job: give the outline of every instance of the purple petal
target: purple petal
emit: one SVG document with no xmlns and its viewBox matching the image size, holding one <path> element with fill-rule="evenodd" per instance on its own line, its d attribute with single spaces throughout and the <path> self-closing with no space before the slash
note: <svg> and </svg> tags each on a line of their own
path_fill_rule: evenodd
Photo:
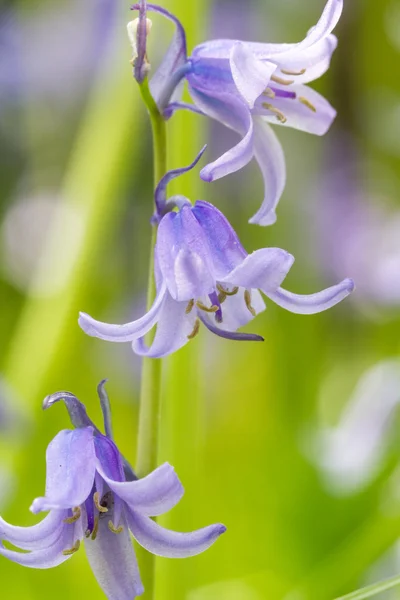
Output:
<svg viewBox="0 0 400 600">
<path fill-rule="evenodd" d="M 255 101 L 267 87 L 271 77 L 276 69 L 276 65 L 272 63 L 264 62 L 257 59 L 251 51 L 247 48 L 246 44 L 239 42 L 233 46 L 230 56 L 230 65 L 233 78 L 238 90 L 250 108 L 253 108 Z"/>
<path fill-rule="evenodd" d="M 68 510 L 52 510 L 39 524 L 29 527 L 20 527 L 9 524 L 0 517 L 0 540 L 4 540 L 23 550 L 37 550 L 43 547 L 50 546 L 59 539 L 60 531 L 63 527 L 63 521 L 68 515 Z"/>
<path fill-rule="evenodd" d="M 249 289 L 261 289 L 266 293 L 277 289 L 286 277 L 294 261 L 294 257 L 289 253 L 279 248 L 264 248 L 256 251 L 246 257 L 244 261 L 225 277 L 220 282 Z"/>
<path fill-rule="evenodd" d="M 173 299 L 179 301 L 186 301 L 211 293 L 215 286 L 215 278 L 212 272 L 212 262 L 206 237 L 194 215 L 190 206 L 183 206 L 179 212 L 166 214 L 161 221 L 158 229 L 155 253 L 155 259 Z"/>
<path fill-rule="evenodd" d="M 146 356 L 152 358 L 160 358 L 168 355 L 178 350 L 189 342 L 189 336 L 193 331 L 195 325 L 196 313 L 195 307 L 188 315 L 187 312 L 188 302 L 177 302 L 168 294 L 158 323 L 155 337 L 150 347 L 147 347 L 144 338 L 134 341 L 132 345 L 133 351 L 140 356 Z"/>
<path fill-rule="evenodd" d="M 215 277 L 218 279 L 225 276 L 244 260 L 247 255 L 236 233 L 224 215 L 210 203 L 203 201 L 197 201 L 192 211 L 204 231 L 211 250 L 211 256 L 213 261 Z"/>
<path fill-rule="evenodd" d="M 244 296 L 245 289 L 241 287 L 236 295 L 232 296 L 228 296 L 222 305 L 222 322 L 218 324 L 218 328 L 230 332 L 234 331 L 244 326 L 252 320 L 254 316 L 247 306 Z M 251 295 L 251 306 L 256 315 L 264 311 L 266 307 L 263 298 L 258 290 L 252 290 Z"/>
<path fill-rule="evenodd" d="M 315 294 L 307 295 L 300 295 L 289 292 L 280 288 L 276 291 L 265 294 L 277 304 L 289 311 L 298 314 L 313 314 L 321 312 L 332 307 L 344 299 L 354 290 L 354 282 L 350 279 L 345 279 L 340 283 Z"/>
<path fill-rule="evenodd" d="M 130 529 L 136 540 L 140 544 L 148 551 L 156 555 L 171 558 L 185 558 L 199 554 L 206 550 L 215 542 L 218 537 L 226 531 L 226 527 L 220 524 L 212 525 L 190 533 L 180 533 L 168 530 L 162 527 L 148 517 L 140 515 L 134 511 L 129 511 L 127 516 Z"/>
<path fill-rule="evenodd" d="M 183 487 L 173 467 L 166 462 L 147 476 L 136 481 L 126 482 L 117 482 L 109 478 L 101 471 L 102 475 L 109 486 L 130 508 L 146 516 L 158 516 L 167 512 L 173 508 L 181 499 L 184 492 Z"/>
<path fill-rule="evenodd" d="M 34 500 L 30 510 L 35 513 L 52 509 L 71 508 L 83 504 L 90 493 L 93 485 L 95 472 L 95 456 L 92 426 L 81 429 L 60 431 L 48 446 L 46 454 L 47 469 L 46 478 L 46 496 Z"/>
<path fill-rule="evenodd" d="M 164 109 L 163 114 L 165 119 L 171 118 L 176 111 L 181 110 L 187 110 L 196 114 L 204 116 L 204 113 L 198 108 L 195 105 L 183 102 L 172 102 Z"/>
<path fill-rule="evenodd" d="M 256 114 L 262 115 L 264 119 L 275 125 L 279 125 L 293 128 L 313 134 L 322 136 L 327 132 L 336 116 L 336 112 L 326 99 L 314 90 L 306 86 L 300 85 L 293 85 L 289 87 L 296 95 L 296 99 L 278 97 L 269 101 L 269 103 L 281 111 L 286 118 L 286 121 L 278 120 L 274 113 L 262 106 L 262 101 L 258 101 L 254 110 Z M 310 103 L 308 106 L 304 102 Z"/>
<path fill-rule="evenodd" d="M 233 331 L 228 331 L 216 326 L 208 315 L 204 315 L 199 317 L 202 322 L 211 332 L 220 337 L 231 340 L 236 341 L 257 341 L 263 342 L 264 338 L 261 336 L 256 334 L 244 333 Z"/>
<path fill-rule="evenodd" d="M 121 455 L 114 442 L 106 436 L 98 435 L 94 439 L 96 458 L 96 468 L 103 476 L 103 474 L 115 481 L 124 481 L 125 477 Z"/>
<path fill-rule="evenodd" d="M 110 324 L 98 321 L 86 314 L 81 312 L 79 318 L 78 322 L 80 326 L 87 335 L 108 341 L 117 342 L 127 342 L 138 338 L 144 335 L 154 326 L 157 321 L 165 299 L 166 291 L 166 286 L 163 282 L 159 289 L 154 302 L 151 308 L 144 316 L 137 320 L 123 325 Z"/>
<path fill-rule="evenodd" d="M 262 173 L 264 181 L 264 200 L 260 208 L 257 212 L 248 222 L 264 226 L 274 224 L 276 220 L 276 214 L 275 210 L 284 189 L 286 181 L 286 170 L 285 159 L 282 147 L 277 137 L 270 126 L 260 117 L 254 116 L 254 154 Z"/>
<path fill-rule="evenodd" d="M 114 514 L 105 513 L 99 520 L 99 526 L 96 540 L 85 539 L 85 547 L 87 558 L 98 583 L 109 600 L 132 600 L 137 596 L 143 595 L 144 590 L 141 581 L 136 558 L 125 519 L 122 520 L 123 531 L 118 534 L 112 532 L 108 525 Z"/>
<path fill-rule="evenodd" d="M 90 426 L 96 431 L 100 432 L 88 416 L 84 404 L 80 402 L 76 396 L 70 392 L 66 391 L 60 391 L 45 397 L 42 404 L 43 411 L 47 409 L 57 402 L 61 400 L 65 403 L 68 412 L 72 423 L 77 428 L 82 428 Z"/>
</svg>

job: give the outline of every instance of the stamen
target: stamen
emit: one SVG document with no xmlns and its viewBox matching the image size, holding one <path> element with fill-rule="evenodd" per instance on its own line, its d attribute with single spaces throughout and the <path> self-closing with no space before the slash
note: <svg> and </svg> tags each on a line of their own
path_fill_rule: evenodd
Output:
<svg viewBox="0 0 400 600">
<path fill-rule="evenodd" d="M 270 88 L 268 87 L 262 92 L 262 96 L 263 95 L 272 99 L 274 99 L 276 95 L 274 91 Z"/>
<path fill-rule="evenodd" d="M 111 532 L 115 534 L 119 534 L 123 532 L 123 526 L 116 528 L 111 520 L 109 521 L 108 522 L 108 526 Z"/>
<path fill-rule="evenodd" d="M 95 505 L 97 509 L 100 513 L 104 513 L 108 512 L 108 508 L 105 507 L 100 504 L 100 494 L 98 491 L 94 493 L 93 500 Z"/>
<path fill-rule="evenodd" d="M 233 296 L 237 294 L 239 290 L 239 287 L 234 287 L 231 291 L 227 290 L 222 286 L 219 284 L 217 284 L 217 289 L 223 294 L 227 296 Z"/>
<path fill-rule="evenodd" d="M 79 550 L 80 546 L 80 540 L 78 539 L 72 548 L 62 551 L 62 553 L 64 556 L 68 556 L 73 554 L 77 552 Z"/>
<path fill-rule="evenodd" d="M 316 107 L 306 98 L 304 97 L 300 97 L 298 98 L 299 102 L 300 102 L 312 111 L 314 112 L 318 112 L 317 111 Z"/>
<path fill-rule="evenodd" d="M 277 118 L 281 123 L 286 123 L 287 119 L 285 115 L 280 110 L 276 108 L 272 105 L 268 103 L 262 103 L 262 106 L 267 109 L 271 111 Z"/>
<path fill-rule="evenodd" d="M 251 304 L 251 294 L 249 290 L 245 290 L 244 295 L 246 306 L 254 318 L 256 316 L 256 312 L 254 308 Z"/>
<path fill-rule="evenodd" d="M 198 334 L 200 326 L 200 320 L 198 319 L 196 319 L 194 327 L 192 332 L 186 337 L 189 339 L 193 339 Z"/>
<path fill-rule="evenodd" d="M 227 294 L 224 292 L 220 292 L 218 295 L 218 300 L 221 305 L 226 299 L 227 297 Z"/>
<path fill-rule="evenodd" d="M 75 523 L 81 516 L 81 510 L 79 506 L 78 507 L 74 507 L 72 510 L 73 514 L 74 515 L 63 520 L 64 523 L 69 524 Z"/>
<path fill-rule="evenodd" d="M 85 532 L 85 537 L 88 538 L 89 538 L 92 532 L 91 533 L 90 529 L 87 529 Z"/>
<path fill-rule="evenodd" d="M 271 78 L 272 81 L 281 85 L 290 85 L 294 83 L 294 80 L 289 80 L 281 78 L 275 75 L 272 75 Z"/>
<path fill-rule="evenodd" d="M 219 309 L 219 307 L 215 305 L 213 305 L 210 307 L 208 307 L 201 302 L 197 300 L 196 305 L 199 309 L 209 313 L 214 313 L 218 311 Z"/>
<path fill-rule="evenodd" d="M 98 531 L 99 523 L 99 517 L 96 517 L 94 523 L 93 531 L 92 532 L 91 539 L 94 541 L 96 539 Z"/>
<path fill-rule="evenodd" d="M 306 71 L 308 69 L 304 68 L 299 71 L 291 70 L 287 69 L 283 69 L 281 68 L 280 70 L 282 74 L 293 76 L 298 76 L 303 75 Z"/>
<path fill-rule="evenodd" d="M 190 314 L 194 306 L 194 299 L 191 299 L 188 303 L 188 304 L 185 311 L 186 314 Z"/>
</svg>

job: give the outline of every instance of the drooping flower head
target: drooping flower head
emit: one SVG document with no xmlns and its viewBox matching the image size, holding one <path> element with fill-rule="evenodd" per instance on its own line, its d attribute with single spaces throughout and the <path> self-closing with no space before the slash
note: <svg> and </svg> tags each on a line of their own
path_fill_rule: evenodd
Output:
<svg viewBox="0 0 400 600">
<path fill-rule="evenodd" d="M 130 536 L 130 531 L 138 543 L 154 554 L 174 558 L 193 556 L 207 549 L 226 530 L 223 525 L 214 525 L 189 533 L 178 533 L 164 529 L 150 518 L 167 512 L 177 504 L 183 495 L 183 488 L 173 468 L 166 463 L 141 480 L 137 478 L 111 438 L 111 427 L 108 400 L 102 382 L 98 388 L 105 419 L 106 436 L 102 434 L 88 417 L 84 405 L 70 392 L 60 392 L 47 397 L 42 405 L 45 409 L 62 399 L 67 406 L 75 429 L 60 431 L 48 446 L 46 455 L 47 471 L 45 496 L 34 500 L 31 507 L 33 513 L 50 511 L 41 523 L 32 527 L 14 527 L 0 518 L 0 554 L 21 565 L 41 569 L 53 567 L 63 563 L 78 551 L 83 540 L 89 562 L 99 584 L 109 600 L 131 600 L 144 592 Z M 4 547 L 5 541 L 26 552 L 20 552 Z"/>
<path fill-rule="evenodd" d="M 325 99 L 312 89 L 305 85 L 321 76 L 329 67 L 331 57 L 338 41 L 331 33 L 340 18 L 344 0 L 328 0 L 320 20 L 308 33 L 304 40 L 296 44 L 266 44 L 227 39 L 207 41 L 194 48 L 191 57 L 187 57 L 185 32 L 176 17 L 157 5 L 149 4 L 148 9 L 162 14 L 176 23 L 176 33 L 163 62 L 151 81 L 152 93 L 161 111 L 168 117 L 177 109 L 188 109 L 210 117 L 237 132 L 242 138 L 239 143 L 201 171 L 201 177 L 206 181 L 210 182 L 236 171 L 246 165 L 253 157 L 257 160 L 264 179 L 265 195 L 262 206 L 249 222 L 264 225 L 273 224 L 276 219 L 275 209 L 284 188 L 286 176 L 284 156 L 280 143 L 268 123 L 277 124 L 295 128 L 317 135 L 325 135 L 337 113 Z M 194 105 L 189 105 L 181 102 L 182 83 L 186 79 Z M 132 8 L 136 10 L 140 7 L 136 3 Z"/>
<path fill-rule="evenodd" d="M 260 292 L 280 306 L 292 312 L 302 314 L 314 314 L 330 308 L 346 297 L 355 288 L 352 280 L 346 279 L 337 285 L 312 295 L 298 295 L 284 290 L 281 285 L 295 260 L 290 253 L 279 248 L 264 248 L 248 254 L 241 244 L 236 233 L 222 213 L 206 201 L 197 201 L 193 206 L 187 198 L 176 196 L 167 201 L 165 192 L 168 181 L 191 168 L 199 158 L 189 167 L 168 173 L 161 181 L 156 190 L 156 219 L 160 219 L 155 250 L 155 274 L 157 293 L 153 306 L 141 319 L 122 325 L 107 324 L 96 320 L 84 313 L 80 313 L 79 324 L 87 334 L 104 340 L 116 342 L 131 342 L 135 353 L 152 357 L 162 357 L 179 349 L 197 334 L 201 324 L 214 333 L 225 338 L 242 341 L 263 341 L 261 336 L 236 331 L 265 309 L 265 304 Z M 151 347 L 147 348 L 143 338 L 157 323 L 157 331 Z M 173 205 L 177 210 L 171 211 Z"/>
</svg>

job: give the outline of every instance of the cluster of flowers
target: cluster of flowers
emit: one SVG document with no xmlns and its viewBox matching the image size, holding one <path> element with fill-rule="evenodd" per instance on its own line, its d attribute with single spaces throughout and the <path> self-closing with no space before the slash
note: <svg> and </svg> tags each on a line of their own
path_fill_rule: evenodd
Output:
<svg viewBox="0 0 400 600">
<path fill-rule="evenodd" d="M 208 41 L 196 47 L 188 58 L 184 29 L 177 18 L 161 7 L 143 2 L 132 7 L 141 15 L 127 27 L 134 50 L 133 65 L 136 79 L 141 83 L 148 75 L 149 65 L 146 53 L 146 39 L 151 25 L 145 10 L 159 13 L 176 24 L 175 34 L 160 66 L 150 81 L 150 90 L 161 114 L 168 120 L 179 109 L 187 109 L 217 120 L 242 136 L 239 143 L 201 170 L 200 177 L 210 182 L 240 169 L 254 157 L 258 163 L 265 182 L 264 201 L 250 222 L 261 225 L 273 224 L 276 219 L 276 208 L 285 184 L 285 165 L 283 151 L 269 123 L 288 126 L 319 135 L 326 133 L 335 116 L 335 111 L 324 98 L 305 85 L 327 71 L 337 40 L 331 33 L 341 15 L 343 0 L 328 0 L 320 19 L 302 42 L 295 44 L 265 44 L 226 40 Z M 108 402 L 103 383 L 98 388 L 105 421 L 105 436 L 90 420 L 83 405 L 70 392 L 60 392 L 44 399 L 44 409 L 62 399 L 66 404 L 75 429 L 61 431 L 48 446 L 46 496 L 33 501 L 31 512 L 51 511 L 40 524 L 29 528 L 15 527 L 0 519 L 0 539 L 29 552 L 17 552 L 0 544 L 0 554 L 22 565 L 47 569 L 72 557 L 84 539 L 88 559 L 103 591 L 111 600 L 130 600 L 143 592 L 129 531 L 139 543 L 154 554 L 171 557 L 192 556 L 207 549 L 226 529 L 222 524 L 213 525 L 189 534 L 167 531 L 150 519 L 171 509 L 182 498 L 183 488 L 172 467 L 166 463 L 139 481 L 128 463 L 119 452 L 112 438 Z M 203 154 L 204 148 L 190 166 L 166 173 L 156 189 L 153 225 L 157 227 L 154 268 L 157 293 L 152 307 L 141 319 L 122 325 L 106 324 L 82 312 L 78 323 L 88 335 L 115 342 L 132 342 L 133 352 L 158 359 L 178 350 L 198 333 L 201 323 L 218 336 L 239 341 L 263 341 L 261 336 L 237 331 L 266 308 L 261 294 L 287 310 L 301 314 L 312 314 L 328 309 L 346 297 L 355 287 L 350 279 L 317 293 L 303 296 L 286 291 L 281 286 L 293 263 L 293 256 L 281 248 L 263 248 L 248 255 L 225 216 L 209 202 L 197 201 L 194 205 L 184 196 L 167 197 L 166 188 L 171 180 L 194 167 Z M 194 104 L 182 103 L 181 98 L 185 80 Z M 145 342 L 145 334 L 156 326 L 156 334 L 149 348 Z"/>
</svg>

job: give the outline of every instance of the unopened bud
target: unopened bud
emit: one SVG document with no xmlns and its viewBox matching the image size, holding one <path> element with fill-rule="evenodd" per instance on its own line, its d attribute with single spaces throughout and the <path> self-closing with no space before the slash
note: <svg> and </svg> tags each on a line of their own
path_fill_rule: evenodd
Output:
<svg viewBox="0 0 400 600">
<path fill-rule="evenodd" d="M 147 57 L 146 47 L 147 43 L 147 39 L 152 27 L 152 21 L 147 18 L 143 18 L 140 16 L 127 24 L 128 35 L 133 51 L 131 63 L 134 68 L 134 75 L 138 82 L 141 83 L 149 72 L 151 67 Z"/>
</svg>

